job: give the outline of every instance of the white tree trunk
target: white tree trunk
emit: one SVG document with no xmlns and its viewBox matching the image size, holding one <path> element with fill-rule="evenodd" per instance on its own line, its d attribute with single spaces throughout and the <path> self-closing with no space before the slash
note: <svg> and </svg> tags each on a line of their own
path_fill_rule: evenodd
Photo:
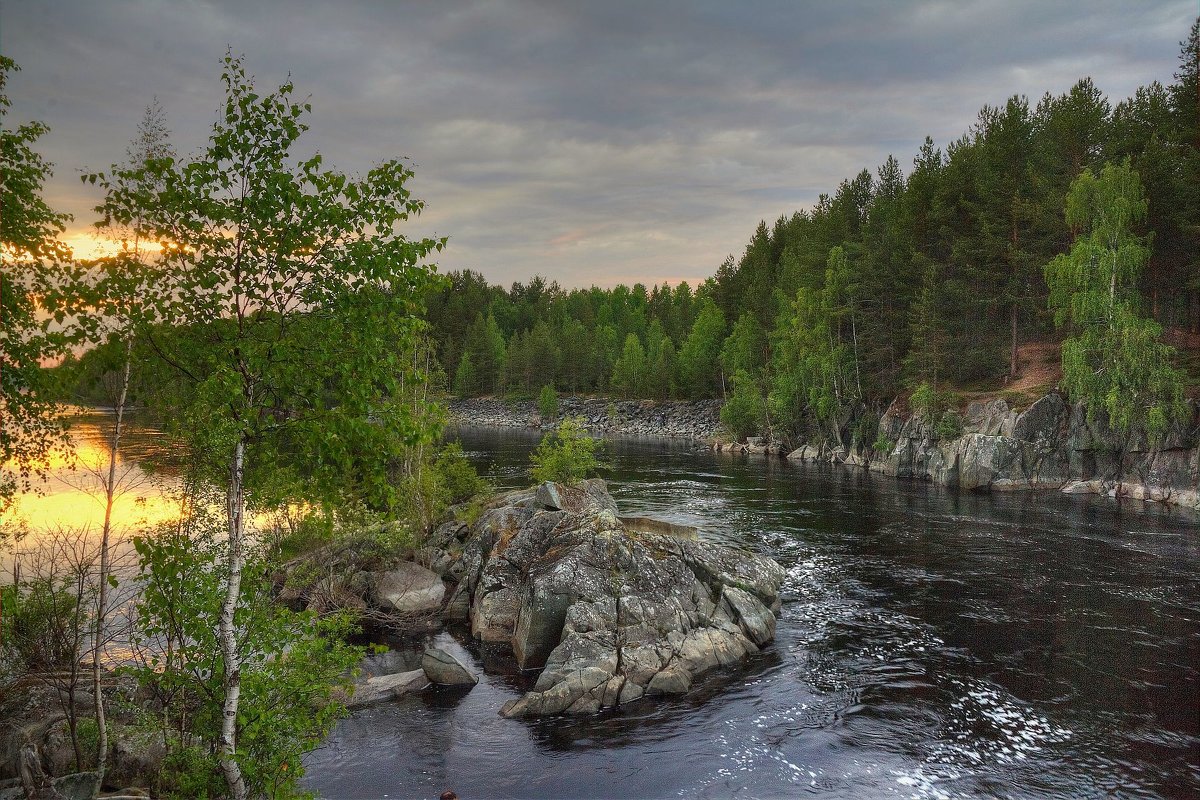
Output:
<svg viewBox="0 0 1200 800">
<path fill-rule="evenodd" d="M 104 639 L 104 630 L 107 611 L 107 596 L 110 567 L 109 546 L 116 487 L 116 469 L 130 378 L 133 340 L 131 334 L 125 341 L 125 358 L 115 406 L 115 420 L 109 447 L 108 473 L 106 483 L 106 502 L 100 549 L 100 568 L 93 648 L 93 691 L 96 722 L 98 731 L 96 772 L 103 778 L 105 772 L 108 747 L 108 733 L 106 723 L 106 714 L 101 685 L 101 649 Z"/>
<path fill-rule="evenodd" d="M 239 596 L 244 557 L 243 548 L 244 518 L 244 474 L 245 440 L 240 437 L 236 444 L 231 468 L 228 495 L 228 529 L 229 571 L 226 597 L 222 607 L 219 622 L 219 636 L 224 668 L 224 698 L 220 742 L 220 758 L 222 770 L 229 788 L 230 796 L 236 800 L 245 800 L 247 793 L 245 782 L 236 758 L 237 715 L 240 696 L 240 657 L 237 645 L 235 614 Z"/>
</svg>

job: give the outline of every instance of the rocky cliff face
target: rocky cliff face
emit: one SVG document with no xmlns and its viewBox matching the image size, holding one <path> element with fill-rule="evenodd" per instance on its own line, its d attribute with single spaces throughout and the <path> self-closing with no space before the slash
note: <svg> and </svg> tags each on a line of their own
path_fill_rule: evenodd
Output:
<svg viewBox="0 0 1200 800">
<path fill-rule="evenodd" d="M 656 526 L 634 518 L 621 518 L 602 481 L 594 480 L 575 487 L 552 484 L 500 496 L 473 526 L 454 521 L 439 528 L 431 542 L 429 561 L 456 583 L 446 614 L 468 622 L 476 639 L 510 646 L 521 668 L 542 670 L 532 691 L 503 707 L 507 717 L 590 712 L 650 696 L 685 693 L 695 678 L 714 668 L 738 663 L 773 640 L 783 569 L 767 558 L 705 542 L 676 526 Z"/>
<path fill-rule="evenodd" d="M 881 437 L 895 444 L 888 452 L 877 452 L 859 445 L 848 451 L 809 446 L 796 449 L 788 457 L 793 460 L 825 460 L 861 466 L 889 475 L 926 479 L 943 486 L 967 490 L 992 490 L 1057 489 L 1070 493 L 1095 493 L 1166 502 L 1200 510 L 1200 406 L 1193 404 L 1191 418 L 1177 423 L 1155 447 L 1141 434 L 1122 435 L 1112 430 L 1102 416 L 1090 423 L 1083 405 L 1069 405 L 1061 395 L 1052 392 L 1018 414 L 1002 398 L 968 406 L 961 437 L 942 439 L 920 417 L 899 413 L 894 406 L 882 416 L 879 426 Z"/>
</svg>

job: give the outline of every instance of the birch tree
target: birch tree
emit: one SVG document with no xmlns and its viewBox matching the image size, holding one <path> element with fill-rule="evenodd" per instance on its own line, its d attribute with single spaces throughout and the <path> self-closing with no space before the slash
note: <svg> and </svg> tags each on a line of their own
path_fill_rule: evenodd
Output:
<svg viewBox="0 0 1200 800">
<path fill-rule="evenodd" d="M 126 164 L 112 167 L 112 178 L 104 180 L 111 192 L 122 191 L 131 201 L 128 221 L 116 222 L 103 205 L 95 209 L 105 215 L 96 225 L 121 245 L 117 254 L 99 261 L 72 286 L 76 295 L 63 303 L 73 302 L 96 313 L 78 315 L 78 325 L 91 325 L 84 333 L 95 342 L 108 337 L 118 343 L 121 357 L 114 371 L 103 376 L 102 383 L 113 412 L 112 423 L 107 432 L 107 462 L 99 477 L 106 496 L 99 551 L 99 569 L 93 642 L 93 691 L 97 729 L 97 770 L 102 776 L 107 766 L 108 735 L 103 694 L 101 690 L 102 666 L 101 649 L 105 641 L 104 628 L 107 620 L 111 569 L 110 546 L 113 533 L 113 508 L 121 488 L 118 467 L 133 368 L 134 345 L 139 331 L 158 321 L 159 300 L 166 279 L 146 251 L 150 198 L 161 186 L 155 182 L 154 163 L 175 158 L 161 105 L 155 99 L 146 109 L 127 150 Z"/>
<path fill-rule="evenodd" d="M 1044 267 L 1056 324 L 1069 327 L 1070 335 L 1062 345 L 1063 384 L 1073 399 L 1085 401 L 1090 419 L 1103 409 L 1112 427 L 1121 433 L 1144 425 L 1153 441 L 1163 436 L 1171 418 L 1184 412 L 1183 375 L 1172 365 L 1173 349 L 1161 341 L 1162 327 L 1140 313 L 1139 276 L 1149 256 L 1149 249 L 1136 227 L 1147 217 L 1147 203 L 1140 179 L 1127 160 L 1122 165 L 1106 164 L 1098 176 L 1087 169 L 1073 183 L 1066 202 L 1066 220 L 1079 234 L 1069 253 L 1059 255 Z"/>
<path fill-rule="evenodd" d="M 444 246 L 445 239 L 407 240 L 398 227 L 424 207 L 405 187 L 413 172 L 399 160 L 385 160 L 358 178 L 325 167 L 320 153 L 301 157 L 293 152 L 306 127 L 310 104 L 294 100 L 291 82 L 260 95 L 238 56 L 227 55 L 223 62 L 224 98 L 206 148 L 190 160 L 154 159 L 138 169 L 100 177 L 108 190 L 104 213 L 117 224 L 129 224 L 141 215 L 160 243 L 164 281 L 156 311 L 172 327 L 168 336 L 150 331 L 147 341 L 169 368 L 176 387 L 173 416 L 200 469 L 224 485 L 226 529 L 224 584 L 218 627 L 223 683 L 222 721 L 218 746 L 221 768 L 232 798 L 248 796 L 238 745 L 240 694 L 239 601 L 247 544 L 247 507 L 282 501 L 302 483 L 308 500 L 320 502 L 345 489 L 348 474 L 362 493 L 384 504 L 389 490 L 386 469 L 402 450 L 428 435 L 404 390 L 417 382 L 411 344 L 420 327 L 419 304 L 433 273 L 423 260 Z"/>
</svg>

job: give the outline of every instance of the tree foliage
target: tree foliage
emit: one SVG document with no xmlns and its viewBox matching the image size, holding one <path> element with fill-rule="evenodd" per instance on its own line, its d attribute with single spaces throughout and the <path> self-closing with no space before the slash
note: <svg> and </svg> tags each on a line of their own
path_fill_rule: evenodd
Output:
<svg viewBox="0 0 1200 800">
<path fill-rule="evenodd" d="M 1045 264 L 1071 248 L 1079 228 L 1062 213 L 1073 181 L 1087 168 L 1097 175 L 1104 163 L 1129 158 L 1150 199 L 1146 220 L 1155 244 L 1128 290 L 1143 299 L 1141 311 L 1160 325 L 1200 331 L 1200 50 L 1200 19 L 1182 46 L 1179 70 L 1172 85 L 1150 84 L 1114 106 L 1092 80 L 1084 77 L 1064 92 L 1031 98 L 1019 94 L 983 107 L 969 131 L 939 147 L 927 136 L 906 171 L 892 155 L 873 171 L 865 168 L 819 197 L 813 207 L 756 224 L 741 255 L 727 257 L 701 286 L 564 289 L 539 278 L 504 291 L 473 274 L 460 278 L 473 306 L 494 315 L 512 353 L 520 353 L 535 326 L 543 321 L 555 334 L 563 353 L 551 378 L 559 391 L 607 391 L 658 398 L 673 391 L 687 398 L 730 397 L 734 375 L 743 370 L 770 399 L 768 408 L 775 430 L 844 440 L 865 408 L 877 412 L 924 381 L 940 395 L 950 386 L 991 391 L 1031 374 L 1021 358 L 1023 343 L 1054 337 Z M 430 316 L 440 348 L 453 352 L 456 321 L 441 312 Z M 632 335 L 642 347 L 647 379 L 639 385 L 628 369 Z M 655 352 L 665 339 L 672 342 L 674 369 Z M 509 371 L 508 388 L 530 391 L 520 371 Z M 450 308 L 459 302 L 441 291 L 429 305 Z"/>
<path fill-rule="evenodd" d="M 155 792 L 167 796 L 224 796 L 226 792 L 214 754 L 220 740 L 225 669 L 216 629 L 228 576 L 220 535 L 221 522 L 200 513 L 156 535 L 135 540 L 142 591 L 137 600 L 135 645 L 146 657 L 135 671 L 140 681 L 161 700 L 163 716 L 162 733 L 168 754 Z M 301 756 L 317 745 L 345 709 L 333 690 L 349 691 L 349 673 L 361 657 L 361 648 L 345 644 L 349 621 L 338 617 L 319 619 L 311 613 L 296 613 L 272 601 L 266 565 L 257 551 L 247 557 L 248 579 L 241 583 L 237 603 L 239 623 L 237 637 L 243 693 L 237 713 L 239 758 L 248 795 L 256 797 L 292 797 L 304 772 Z"/>
<path fill-rule="evenodd" d="M 185 162 L 167 157 L 92 177 L 105 189 L 105 218 L 124 226 L 141 219 L 163 248 L 155 312 L 171 329 L 145 330 L 165 366 L 162 398 L 203 475 L 226 487 L 227 542 L 218 625 L 224 695 L 219 759 L 232 797 L 246 796 L 246 751 L 237 745 L 242 674 L 236 639 L 246 621 L 239 616 L 247 505 L 272 505 L 294 497 L 327 502 L 352 494 L 383 507 L 400 499 L 388 469 L 397 462 L 422 464 L 407 451 L 435 437 L 438 420 L 422 396 L 428 370 L 419 337 L 421 300 L 431 284 L 431 270 L 421 262 L 445 243 L 441 240 L 407 240 L 398 226 L 424 207 L 405 187 L 412 173 L 401 161 L 384 161 L 357 179 L 324 167 L 322 155 L 298 156 L 292 151 L 307 128 L 308 104 L 293 101 L 291 82 L 260 95 L 239 58 L 225 56 L 223 77 L 225 98 L 205 149 Z"/>
<path fill-rule="evenodd" d="M 10 105 L 6 90 L 10 75 L 19 69 L 11 59 L 0 55 L 0 513 L 5 510 L 18 490 L 30 490 L 35 479 L 45 476 L 45 462 L 50 452 L 63 443 L 63 432 L 42 362 L 62 354 L 66 343 L 60 336 L 48 335 L 39 318 L 34 297 L 49 287 L 54 269 L 70 260 L 71 254 L 58 238 L 70 217 L 53 211 L 43 198 L 44 184 L 52 176 L 52 166 L 33 147 L 49 129 L 41 122 L 8 125 Z"/>
<path fill-rule="evenodd" d="M 1068 325 L 1071 335 L 1063 342 L 1063 384 L 1073 398 L 1085 401 L 1092 419 L 1102 409 L 1115 430 L 1127 431 L 1134 425 L 1145 425 L 1153 440 L 1162 437 L 1171 418 L 1183 415 L 1183 375 L 1172 365 L 1173 349 L 1161 342 L 1161 326 L 1141 314 L 1137 282 L 1151 252 L 1136 228 L 1147 215 L 1147 201 L 1138 175 L 1127 160 L 1120 165 L 1106 164 L 1098 176 L 1086 169 L 1072 185 L 1066 204 L 1066 219 L 1080 234 L 1068 254 L 1061 254 L 1047 264 L 1045 270 L 1056 325 Z"/>
</svg>

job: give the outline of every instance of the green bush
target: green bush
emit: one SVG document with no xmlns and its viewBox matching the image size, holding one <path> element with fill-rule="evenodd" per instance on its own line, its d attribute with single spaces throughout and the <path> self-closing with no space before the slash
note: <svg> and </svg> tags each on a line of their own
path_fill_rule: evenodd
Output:
<svg viewBox="0 0 1200 800">
<path fill-rule="evenodd" d="M 950 409 L 944 412 L 935 427 L 935 432 L 938 437 L 942 439 L 957 439 L 963 434 L 963 420 L 957 411 Z"/>
<path fill-rule="evenodd" d="M 895 449 L 895 443 L 887 437 L 883 430 L 879 430 L 876 438 L 870 448 L 878 455 L 888 455 Z"/>
<path fill-rule="evenodd" d="M 451 505 L 462 502 L 489 489 L 488 484 L 480 478 L 457 443 L 451 443 L 442 448 L 436 457 L 400 480 L 397 493 L 399 500 L 392 512 L 394 517 L 413 523 L 419 532 L 427 533 L 442 520 Z"/>
<path fill-rule="evenodd" d="M 952 439 L 962 435 L 962 419 L 956 409 L 962 404 L 962 396 L 956 392 L 949 390 L 938 392 L 927 382 L 921 382 L 914 391 L 909 400 L 910 409 L 928 425 L 932 427 L 938 438 Z"/>
<path fill-rule="evenodd" d="M 531 475 L 537 483 L 549 481 L 572 484 L 594 475 L 600 466 L 597 454 L 602 445 L 600 441 L 590 437 L 580 418 L 565 418 L 556 430 L 543 437 L 539 445 L 531 456 Z"/>
<path fill-rule="evenodd" d="M 538 399 L 538 407 L 539 413 L 543 422 L 550 421 L 557 417 L 559 410 L 559 406 L 557 393 L 551 385 L 544 385 L 541 390 Z"/>
<path fill-rule="evenodd" d="M 435 461 L 434 466 L 444 488 L 449 502 L 453 504 L 463 502 L 477 495 L 490 491 L 489 483 L 480 477 L 464 453 L 460 444 L 455 441 L 443 447 Z"/>
<path fill-rule="evenodd" d="M 77 603 L 74 587 L 61 580 L 40 579 L 23 583 L 19 588 L 8 586 L 4 587 L 2 598 L 4 614 L 3 645 L 15 655 L 21 667 L 31 671 L 55 670 L 69 666 L 78 655 L 75 622 Z"/>
<path fill-rule="evenodd" d="M 217 798 L 225 796 L 228 790 L 215 753 L 198 746 L 178 746 L 171 750 L 164 759 L 158 777 L 158 784 L 152 787 L 155 796 L 176 800 L 189 800 L 193 798 Z"/>
<path fill-rule="evenodd" d="M 328 515 L 310 513 L 297 518 L 290 513 L 279 515 L 267 534 L 268 547 L 277 560 L 285 562 L 303 553 L 309 552 L 331 541 L 334 534 L 333 519 Z"/>
<path fill-rule="evenodd" d="M 862 444 L 875 440 L 879 431 L 879 417 L 868 411 L 864 411 L 857 421 L 854 428 L 853 437 L 856 442 Z"/>
<path fill-rule="evenodd" d="M 933 387 L 928 382 L 922 382 L 916 387 L 911 396 L 909 402 L 911 410 L 921 418 L 927 421 L 932 420 L 937 410 L 937 396 Z"/>
</svg>

